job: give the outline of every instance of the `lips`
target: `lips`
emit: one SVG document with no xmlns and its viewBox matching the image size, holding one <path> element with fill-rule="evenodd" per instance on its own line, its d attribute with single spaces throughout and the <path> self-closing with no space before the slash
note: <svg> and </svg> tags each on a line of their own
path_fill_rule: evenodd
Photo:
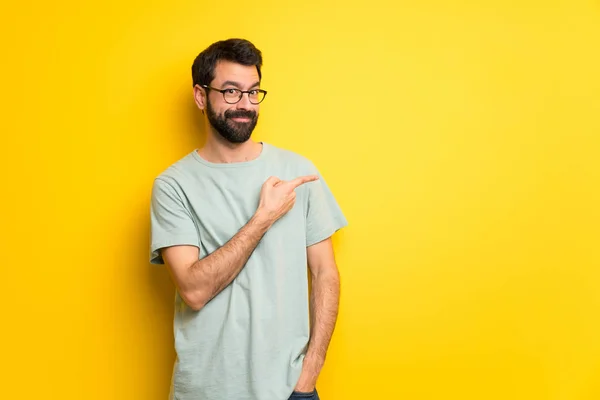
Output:
<svg viewBox="0 0 600 400">
<path fill-rule="evenodd" d="M 232 117 L 234 118 L 229 118 L 236 122 L 250 122 L 251 120 L 251 118 L 247 117 Z"/>
</svg>

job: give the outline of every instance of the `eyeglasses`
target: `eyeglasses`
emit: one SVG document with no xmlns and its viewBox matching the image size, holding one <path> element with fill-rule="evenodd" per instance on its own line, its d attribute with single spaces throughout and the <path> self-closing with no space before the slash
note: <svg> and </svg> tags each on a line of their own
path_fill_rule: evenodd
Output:
<svg viewBox="0 0 600 400">
<path fill-rule="evenodd" d="M 218 89 L 211 87 L 207 85 L 201 85 L 203 88 L 213 90 L 222 93 L 224 100 L 229 104 L 236 104 L 241 100 L 244 93 L 248 93 L 248 98 L 251 104 L 257 104 L 261 103 L 264 99 L 267 93 L 267 91 L 260 89 L 255 89 L 244 91 L 234 88 L 222 89 Z"/>
</svg>

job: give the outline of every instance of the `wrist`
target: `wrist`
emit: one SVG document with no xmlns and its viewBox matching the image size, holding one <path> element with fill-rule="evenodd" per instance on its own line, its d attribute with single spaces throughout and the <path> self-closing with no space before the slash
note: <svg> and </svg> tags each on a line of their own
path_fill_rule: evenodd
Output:
<svg viewBox="0 0 600 400">
<path fill-rule="evenodd" d="M 318 357 L 312 355 L 312 354 L 308 353 L 305 357 L 303 362 L 304 368 L 307 374 L 312 376 L 316 378 L 319 374 L 325 362 Z"/>
<path fill-rule="evenodd" d="M 267 230 L 272 226 L 273 222 L 270 213 L 259 207 L 256 211 L 251 220 L 251 221 L 255 223 L 266 231 Z"/>
</svg>

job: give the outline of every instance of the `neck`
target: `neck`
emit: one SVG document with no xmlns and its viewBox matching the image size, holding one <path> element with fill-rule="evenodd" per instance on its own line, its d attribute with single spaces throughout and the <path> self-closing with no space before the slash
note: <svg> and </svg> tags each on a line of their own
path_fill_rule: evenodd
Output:
<svg viewBox="0 0 600 400">
<path fill-rule="evenodd" d="M 212 132 L 207 135 L 206 142 L 202 148 L 198 150 L 198 154 L 207 161 L 215 163 L 231 163 L 251 161 L 259 156 L 262 151 L 262 144 L 256 142 L 251 139 L 243 143 L 231 143 L 222 138 L 218 133 Z"/>
</svg>

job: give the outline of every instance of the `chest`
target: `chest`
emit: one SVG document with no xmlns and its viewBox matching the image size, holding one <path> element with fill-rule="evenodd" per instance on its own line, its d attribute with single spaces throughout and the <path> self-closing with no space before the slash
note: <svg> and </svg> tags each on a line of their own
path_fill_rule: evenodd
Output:
<svg viewBox="0 0 600 400">
<path fill-rule="evenodd" d="M 204 251 L 210 253 L 227 243 L 254 215 L 259 204 L 262 186 L 269 176 L 275 175 L 269 171 L 257 171 L 253 174 L 238 175 L 234 174 L 219 174 L 198 178 L 191 187 L 186 188 L 188 209 L 196 227 Z M 278 246 L 285 247 L 290 245 L 296 247 L 304 241 L 306 211 L 308 198 L 308 194 L 302 186 L 296 189 L 296 200 L 292 209 L 277 221 L 266 234 L 262 241 Z M 290 179 L 293 177 L 280 174 L 282 179 Z"/>
</svg>

